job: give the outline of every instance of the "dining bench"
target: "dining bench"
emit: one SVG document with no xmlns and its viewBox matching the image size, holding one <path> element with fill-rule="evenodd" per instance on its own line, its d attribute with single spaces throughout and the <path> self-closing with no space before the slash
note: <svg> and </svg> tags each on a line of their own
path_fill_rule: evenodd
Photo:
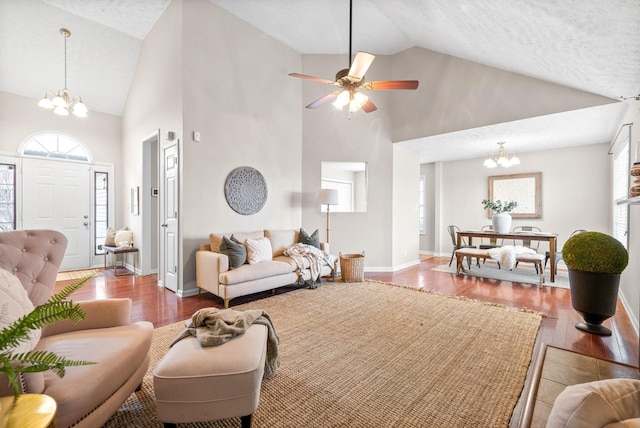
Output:
<svg viewBox="0 0 640 428">
<path fill-rule="evenodd" d="M 456 274 L 460 274 L 464 269 L 463 263 L 465 257 L 469 258 L 473 258 L 486 260 L 487 258 L 491 258 L 490 254 L 488 250 L 472 248 L 461 248 L 455 251 L 456 261 Z M 537 254 L 516 254 L 516 262 L 531 263 L 535 266 L 539 276 L 539 286 L 541 286 L 545 283 L 543 264 L 546 255 L 535 253 Z M 469 260 L 468 264 L 470 269 L 472 268 Z"/>
</svg>

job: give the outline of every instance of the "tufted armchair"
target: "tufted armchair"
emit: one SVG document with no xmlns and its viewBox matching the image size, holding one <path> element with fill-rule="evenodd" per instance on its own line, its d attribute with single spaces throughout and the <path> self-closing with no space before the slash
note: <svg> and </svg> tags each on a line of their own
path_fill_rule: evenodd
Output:
<svg viewBox="0 0 640 428">
<path fill-rule="evenodd" d="M 75 324 L 70 321 L 62 321 L 45 327 L 35 350 L 47 350 L 73 360 L 87 360 L 98 364 L 67 368 L 63 379 L 50 372 L 24 374 L 22 384 L 23 392 L 47 394 L 56 400 L 57 406 L 56 427 L 95 427 L 103 425 L 120 406 L 141 384 L 150 362 L 149 352 L 154 325 L 148 322 L 130 323 L 130 316 L 132 303 L 130 299 L 109 299 L 103 300 L 78 302 L 86 313 L 85 319 Z M 36 306 L 46 302 L 53 293 L 58 269 L 63 259 L 68 239 L 60 232 L 49 230 L 21 230 L 0 233 L 0 268 L 13 272 L 27 291 L 29 298 Z M 0 396 L 14 394 L 4 375 L 0 373 Z"/>
</svg>

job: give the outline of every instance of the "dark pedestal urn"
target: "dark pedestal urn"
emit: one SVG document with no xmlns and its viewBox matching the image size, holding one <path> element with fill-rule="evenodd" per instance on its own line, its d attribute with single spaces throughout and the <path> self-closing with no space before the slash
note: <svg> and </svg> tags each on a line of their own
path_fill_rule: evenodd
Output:
<svg viewBox="0 0 640 428">
<path fill-rule="evenodd" d="M 569 275 L 572 306 L 583 317 L 584 321 L 576 324 L 576 328 L 590 333 L 607 336 L 611 335 L 611 331 L 602 325 L 602 322 L 615 314 L 619 287 L 620 274 L 600 273 L 595 273 L 569 269 Z"/>
</svg>

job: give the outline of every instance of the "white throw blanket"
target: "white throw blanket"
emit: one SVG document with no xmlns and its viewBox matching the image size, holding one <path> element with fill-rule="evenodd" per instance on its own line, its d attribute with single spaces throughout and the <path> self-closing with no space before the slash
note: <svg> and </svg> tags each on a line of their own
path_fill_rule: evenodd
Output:
<svg viewBox="0 0 640 428">
<path fill-rule="evenodd" d="M 492 248 L 488 250 L 491 258 L 498 261 L 501 268 L 508 269 L 513 269 L 516 264 L 516 256 L 519 254 L 536 254 L 536 251 L 528 247 L 507 245 L 500 247 Z"/>
<path fill-rule="evenodd" d="M 291 258 L 297 265 L 299 274 L 304 268 L 306 258 L 309 264 L 312 284 L 320 277 L 323 263 L 326 263 L 330 268 L 332 265 L 332 259 L 331 255 L 313 246 L 308 245 L 306 244 L 298 243 L 284 250 L 283 254 Z"/>
</svg>

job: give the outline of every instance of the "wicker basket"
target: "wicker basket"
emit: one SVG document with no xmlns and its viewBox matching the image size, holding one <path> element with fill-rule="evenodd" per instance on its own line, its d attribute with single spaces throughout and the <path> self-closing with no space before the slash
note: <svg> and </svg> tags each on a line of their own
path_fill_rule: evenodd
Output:
<svg viewBox="0 0 640 428">
<path fill-rule="evenodd" d="M 343 282 L 359 282 L 364 281 L 364 267 L 365 255 L 364 251 L 360 254 L 339 254 L 340 260 L 341 277 Z"/>
</svg>

